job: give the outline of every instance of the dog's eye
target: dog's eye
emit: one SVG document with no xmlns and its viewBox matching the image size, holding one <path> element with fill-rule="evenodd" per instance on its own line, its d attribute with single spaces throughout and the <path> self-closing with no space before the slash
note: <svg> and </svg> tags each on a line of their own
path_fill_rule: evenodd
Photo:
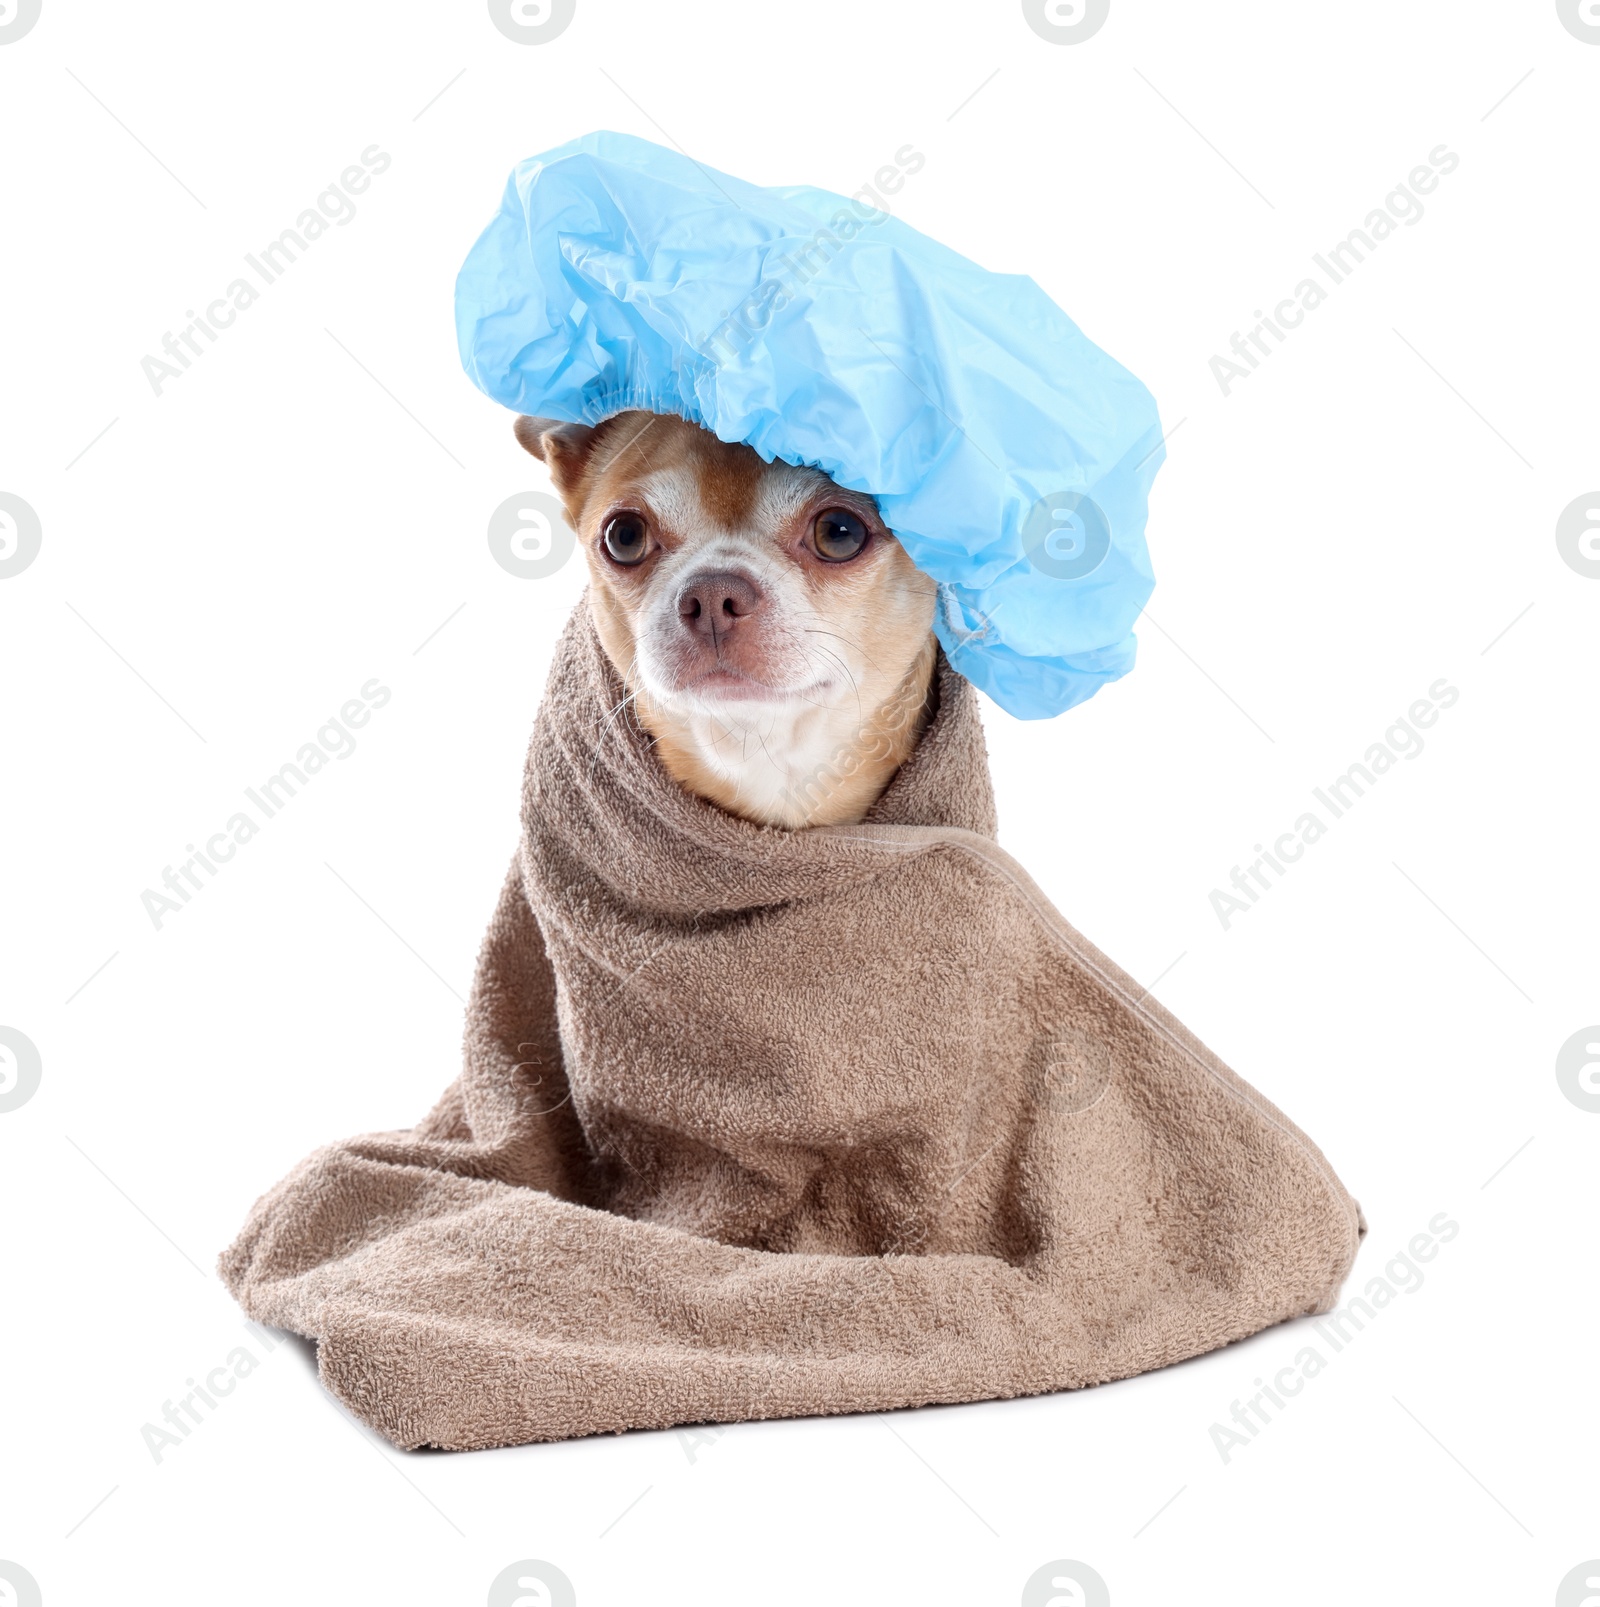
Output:
<svg viewBox="0 0 1600 1607">
<path fill-rule="evenodd" d="M 861 552 L 867 540 L 868 532 L 864 522 L 854 514 L 840 509 L 831 509 L 820 514 L 815 521 L 813 536 L 816 552 L 827 562 L 841 562 L 854 558 Z"/>
<path fill-rule="evenodd" d="M 650 544 L 648 529 L 643 519 L 635 513 L 620 513 L 607 522 L 602 538 L 607 553 L 617 563 L 627 566 L 636 565 L 647 556 Z"/>
</svg>

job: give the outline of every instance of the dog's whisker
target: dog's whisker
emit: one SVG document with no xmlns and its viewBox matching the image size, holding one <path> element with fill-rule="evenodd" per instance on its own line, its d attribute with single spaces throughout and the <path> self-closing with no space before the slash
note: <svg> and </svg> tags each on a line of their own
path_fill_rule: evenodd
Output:
<svg viewBox="0 0 1600 1607">
<path fill-rule="evenodd" d="M 852 671 L 844 659 L 830 649 L 819 647 L 807 647 L 802 649 L 809 659 L 811 654 L 823 654 L 834 661 L 849 684 L 856 703 L 858 730 L 864 728 L 865 718 L 862 710 L 861 697 L 861 690 Z"/>
<path fill-rule="evenodd" d="M 638 655 L 636 651 L 623 678 L 625 696 L 604 716 L 599 729 L 599 740 L 590 761 L 590 772 L 591 780 L 599 758 L 600 751 L 621 717 L 626 711 L 636 733 L 642 729 L 632 719 L 640 687 L 634 685 L 631 690 L 626 690 L 633 682 L 638 663 Z"/>
<path fill-rule="evenodd" d="M 809 626 L 804 628 L 807 634 L 826 635 L 842 642 L 860 655 L 870 669 L 876 670 L 880 667 L 861 643 L 834 631 L 825 630 L 820 627 Z"/>
</svg>

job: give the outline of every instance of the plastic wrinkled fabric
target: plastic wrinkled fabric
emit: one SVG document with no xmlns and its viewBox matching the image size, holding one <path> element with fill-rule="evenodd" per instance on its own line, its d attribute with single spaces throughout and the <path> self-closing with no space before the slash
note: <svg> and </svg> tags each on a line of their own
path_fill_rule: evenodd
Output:
<svg viewBox="0 0 1600 1607">
<path fill-rule="evenodd" d="M 868 203 L 805 186 L 757 187 L 639 138 L 597 131 L 517 165 L 499 211 L 470 252 L 456 282 L 456 321 L 466 373 L 489 397 L 525 414 L 590 424 L 630 408 L 680 415 L 764 457 L 817 466 L 843 486 L 872 495 L 914 562 L 941 585 L 936 632 L 953 666 L 1015 716 L 1042 719 L 1074 706 L 1134 665 L 1133 624 L 1155 584 L 1144 537 L 1149 487 L 1164 456 L 1156 404 L 1142 383 L 1085 337 L 1029 277 L 991 273 Z"/>
</svg>

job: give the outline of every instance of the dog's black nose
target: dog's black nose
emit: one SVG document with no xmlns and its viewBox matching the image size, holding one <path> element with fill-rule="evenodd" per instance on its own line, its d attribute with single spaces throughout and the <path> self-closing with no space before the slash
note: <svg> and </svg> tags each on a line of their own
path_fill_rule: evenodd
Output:
<svg viewBox="0 0 1600 1607">
<path fill-rule="evenodd" d="M 683 624 L 695 633 L 715 638 L 723 635 L 760 608 L 764 600 L 763 593 L 752 581 L 735 571 L 719 570 L 692 577 L 679 594 L 678 611 Z"/>
</svg>

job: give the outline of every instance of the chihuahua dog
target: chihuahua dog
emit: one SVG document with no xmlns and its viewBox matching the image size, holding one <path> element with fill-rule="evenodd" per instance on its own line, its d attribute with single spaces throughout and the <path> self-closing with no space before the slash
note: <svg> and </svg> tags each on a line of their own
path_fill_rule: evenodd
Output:
<svg viewBox="0 0 1600 1607">
<path fill-rule="evenodd" d="M 935 582 L 916 569 L 869 497 L 842 489 L 818 469 L 765 461 L 748 445 L 727 443 L 682 418 L 630 410 L 591 427 L 522 416 L 514 424 L 518 442 L 545 463 L 590 565 L 589 600 L 596 631 L 664 767 L 683 787 L 750 821 L 790 829 L 860 821 L 916 744 L 936 697 Z"/>
</svg>

